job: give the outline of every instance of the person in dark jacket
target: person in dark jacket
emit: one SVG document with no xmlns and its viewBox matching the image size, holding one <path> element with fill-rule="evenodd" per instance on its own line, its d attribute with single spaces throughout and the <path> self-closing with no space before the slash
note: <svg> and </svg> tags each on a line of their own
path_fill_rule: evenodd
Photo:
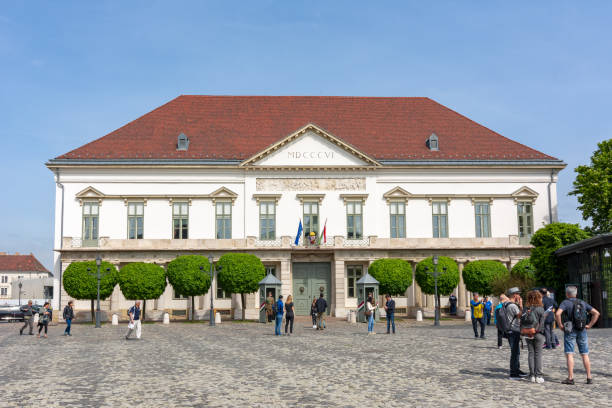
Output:
<svg viewBox="0 0 612 408">
<path fill-rule="evenodd" d="M 450 310 L 450 314 L 452 315 L 456 315 L 457 313 L 457 298 L 454 293 L 452 294 L 451 294 L 449 298 Z"/>
<path fill-rule="evenodd" d="M 275 335 L 280 336 L 281 336 L 281 328 L 283 317 L 284 311 L 283 296 L 279 294 L 279 297 L 276 303 L 275 330 Z"/>
<path fill-rule="evenodd" d="M 73 301 L 71 299 L 65 307 L 63 311 L 63 318 L 66 322 L 67 325 L 64 334 L 66 336 L 71 336 L 71 323 L 74 317 L 73 305 Z"/>
<path fill-rule="evenodd" d="M 316 329 L 317 327 L 317 312 L 316 301 L 317 301 L 316 297 L 314 297 L 311 306 L 311 314 L 310 312 L 312 319 L 313 329 Z"/>
<path fill-rule="evenodd" d="M 294 305 L 292 295 L 288 295 L 285 305 L 285 335 L 289 335 L 293 334 L 294 312 Z M 289 330 L 289 334 L 287 330 L 289 326 L 290 332 Z"/>
<path fill-rule="evenodd" d="M 386 294 L 386 302 L 384 307 L 386 314 L 387 325 L 387 329 L 386 333 L 390 335 L 390 328 L 392 328 L 392 333 L 395 334 L 395 325 L 394 321 L 395 307 L 395 301 L 391 298 L 390 294 Z"/>
<path fill-rule="evenodd" d="M 548 312 L 544 323 L 545 347 L 547 349 L 556 349 L 558 341 L 555 339 L 556 335 L 553 330 L 554 319 L 554 315 L 558 306 L 554 299 L 550 297 L 548 290 L 545 288 L 540 289 L 542 297 L 542 301 L 544 310 Z"/>
<path fill-rule="evenodd" d="M 324 300 L 324 295 L 325 294 L 321 293 L 319 299 L 318 298 L 316 302 L 317 316 L 317 330 L 322 330 L 326 327 L 325 320 L 325 314 L 327 307 L 327 303 L 325 299 Z"/>
<path fill-rule="evenodd" d="M 29 335 L 33 335 L 33 311 L 32 300 L 29 300 L 27 304 L 27 305 L 21 307 L 21 311 L 23 312 L 24 316 L 24 325 L 20 330 L 20 335 L 22 335 L 25 328 L 29 326 Z"/>
<path fill-rule="evenodd" d="M 52 317 L 52 313 L 49 302 L 45 302 L 42 309 L 39 313 L 38 332 L 37 338 L 38 336 L 40 339 L 40 333 L 44 327 L 44 337 L 47 338 L 48 326 L 49 321 L 51 321 Z"/>
</svg>

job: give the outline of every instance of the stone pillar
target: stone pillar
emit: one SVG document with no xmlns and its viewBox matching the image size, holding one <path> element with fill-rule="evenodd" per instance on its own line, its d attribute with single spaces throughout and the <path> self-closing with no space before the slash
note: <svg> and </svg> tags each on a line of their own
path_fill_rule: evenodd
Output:
<svg viewBox="0 0 612 408">
<path fill-rule="evenodd" d="M 287 295 L 292 293 L 291 285 L 292 283 L 291 263 L 291 259 L 281 260 L 280 276 L 281 284 L 282 282 L 281 289 L 281 293 L 286 300 Z"/>
<path fill-rule="evenodd" d="M 465 262 L 461 261 L 457 261 L 459 273 L 459 282 L 457 290 L 458 305 L 458 309 L 457 313 L 461 316 L 464 314 L 466 305 L 467 304 L 466 293 L 465 285 L 463 280 L 462 273 Z"/>
<path fill-rule="evenodd" d="M 344 260 L 339 260 L 336 258 L 334 262 L 334 275 L 332 281 L 334 298 L 333 296 L 334 312 L 334 316 L 339 317 L 345 317 L 346 313 L 346 303 L 345 280 L 345 264 Z"/>
<path fill-rule="evenodd" d="M 417 264 L 416 261 L 412 262 L 413 277 L 414 295 L 414 306 L 418 308 L 422 308 L 422 292 L 420 286 L 417 284 L 415 278 Z"/>
</svg>

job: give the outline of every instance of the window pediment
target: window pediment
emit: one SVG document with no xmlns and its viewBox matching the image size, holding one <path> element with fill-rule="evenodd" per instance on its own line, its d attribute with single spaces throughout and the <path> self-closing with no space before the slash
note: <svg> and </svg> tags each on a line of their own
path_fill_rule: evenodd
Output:
<svg viewBox="0 0 612 408">
<path fill-rule="evenodd" d="M 520 200 L 525 201 L 530 201 L 532 202 L 536 200 L 539 194 L 535 191 L 527 186 L 524 186 L 512 193 L 511 195 L 516 203 Z"/>
<path fill-rule="evenodd" d="M 412 194 L 402 188 L 398 186 L 382 195 L 388 203 L 392 200 L 404 200 L 407 202 L 410 197 L 412 197 Z"/>
</svg>

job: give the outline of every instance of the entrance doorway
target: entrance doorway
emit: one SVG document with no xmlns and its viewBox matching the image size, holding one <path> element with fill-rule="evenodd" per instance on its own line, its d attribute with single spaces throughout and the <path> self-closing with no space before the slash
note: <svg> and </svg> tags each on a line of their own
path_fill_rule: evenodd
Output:
<svg viewBox="0 0 612 408">
<path fill-rule="evenodd" d="M 330 314 L 331 304 L 331 263 L 293 263 L 293 292 L 295 312 L 298 315 L 309 315 L 313 298 L 319 298 L 321 292 L 328 303 L 327 314 Z"/>
</svg>

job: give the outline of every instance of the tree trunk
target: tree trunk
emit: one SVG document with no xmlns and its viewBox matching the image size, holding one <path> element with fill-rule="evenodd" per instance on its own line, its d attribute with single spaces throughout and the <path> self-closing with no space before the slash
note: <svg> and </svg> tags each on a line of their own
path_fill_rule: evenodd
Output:
<svg viewBox="0 0 612 408">
<path fill-rule="evenodd" d="M 147 299 L 143 300 L 143 307 L 141 323 L 144 323 L 145 319 L 146 309 L 146 300 Z"/>
<path fill-rule="evenodd" d="M 94 299 L 91 299 L 91 321 L 94 322 L 95 322 L 95 314 L 94 303 Z"/>
<path fill-rule="evenodd" d="M 191 296 L 191 321 L 195 320 L 194 319 L 194 296 Z"/>
<path fill-rule="evenodd" d="M 242 293 L 241 292 L 242 312 L 242 316 L 241 316 L 243 321 L 245 320 L 246 302 L 246 294 Z"/>
</svg>

